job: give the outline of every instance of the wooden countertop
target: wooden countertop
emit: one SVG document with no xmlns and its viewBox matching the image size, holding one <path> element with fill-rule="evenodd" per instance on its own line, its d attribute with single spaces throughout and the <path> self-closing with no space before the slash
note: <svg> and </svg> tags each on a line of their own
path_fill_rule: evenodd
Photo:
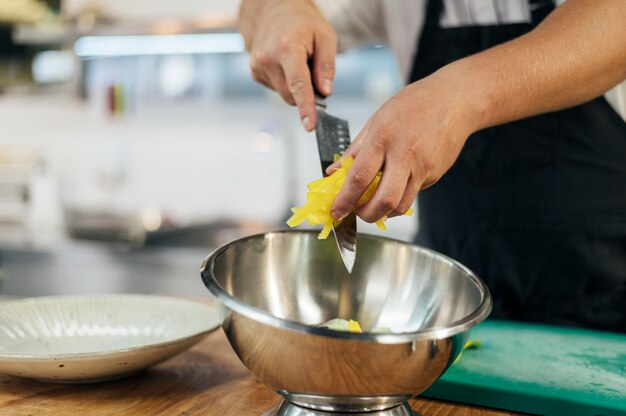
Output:
<svg viewBox="0 0 626 416">
<path fill-rule="evenodd" d="M 0 375 L 0 415 L 18 416 L 63 415 L 80 415 L 113 416 L 123 415 L 232 416 L 259 416 L 279 403 L 280 397 L 256 380 L 246 369 L 229 346 L 223 331 L 219 329 L 192 348 L 139 375 L 118 381 L 84 385 L 72 385 L 52 384 Z M 411 403 L 412 408 L 423 416 L 510 416 L 519 414 L 425 399 L 413 399 Z"/>
</svg>

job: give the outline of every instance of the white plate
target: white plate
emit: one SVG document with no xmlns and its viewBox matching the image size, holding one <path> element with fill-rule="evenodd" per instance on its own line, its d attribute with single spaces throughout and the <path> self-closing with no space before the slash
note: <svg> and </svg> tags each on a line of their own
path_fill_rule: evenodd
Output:
<svg viewBox="0 0 626 416">
<path fill-rule="evenodd" d="M 136 295 L 113 295 L 79 295 L 40 297 L 0 303 L 0 373 L 55 382 L 93 382 L 123 377 L 137 372 L 166 359 L 188 348 L 201 340 L 207 334 L 220 325 L 215 308 L 196 302 L 158 296 Z"/>
</svg>

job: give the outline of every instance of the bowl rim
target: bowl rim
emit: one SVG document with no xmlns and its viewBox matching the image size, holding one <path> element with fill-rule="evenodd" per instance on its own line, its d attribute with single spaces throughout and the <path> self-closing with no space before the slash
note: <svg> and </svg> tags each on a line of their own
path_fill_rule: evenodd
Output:
<svg viewBox="0 0 626 416">
<path fill-rule="evenodd" d="M 469 314 L 463 318 L 452 322 L 447 326 L 431 327 L 412 332 L 394 333 L 355 333 L 332 330 L 324 327 L 310 326 L 294 320 L 279 318 L 264 310 L 247 304 L 227 292 L 217 281 L 213 272 L 216 260 L 227 250 L 235 245 L 260 237 L 271 235 L 292 233 L 297 234 L 318 234 L 316 230 L 278 230 L 254 234 L 236 239 L 216 249 L 203 261 L 200 270 L 203 282 L 210 292 L 226 307 L 253 320 L 278 328 L 282 328 L 317 335 L 343 339 L 370 341 L 379 343 L 392 344 L 420 340 L 444 339 L 468 330 L 484 320 L 492 310 L 492 298 L 487 286 L 477 275 L 464 265 L 434 250 L 412 243 L 387 237 L 363 233 L 359 233 L 359 237 L 382 239 L 423 251 L 435 256 L 443 258 L 462 270 L 475 284 L 482 295 L 479 305 Z"/>
<path fill-rule="evenodd" d="M 16 353 L 4 351 L 0 352 L 0 362 L 16 362 L 23 361 L 34 362 L 55 360 L 63 360 L 67 361 L 114 357 L 114 356 L 147 351 L 150 350 L 167 348 L 186 343 L 196 338 L 200 339 L 216 330 L 220 326 L 217 312 L 215 321 L 201 329 L 163 341 L 150 342 L 138 345 L 97 351 L 92 351 L 61 353 Z M 203 309 L 215 312 L 215 307 L 201 302 L 172 296 L 128 293 L 80 293 L 74 294 L 36 296 L 14 299 L 0 303 L 0 307 L 32 303 L 52 302 L 57 301 L 103 300 L 107 301 L 114 300 L 134 301 L 165 302 L 177 303 L 185 307 Z"/>
</svg>

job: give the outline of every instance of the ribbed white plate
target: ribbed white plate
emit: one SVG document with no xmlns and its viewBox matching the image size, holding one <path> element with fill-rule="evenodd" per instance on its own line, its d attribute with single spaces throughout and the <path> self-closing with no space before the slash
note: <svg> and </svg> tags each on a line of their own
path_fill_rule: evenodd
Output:
<svg viewBox="0 0 626 416">
<path fill-rule="evenodd" d="M 112 295 L 79 295 L 43 297 L 4 302 L 0 302 L 0 373 L 57 382 L 92 382 L 117 378 L 132 374 L 166 359 L 190 347 L 219 326 L 217 311 L 212 307 L 196 302 L 159 296 L 110 294 Z"/>
</svg>

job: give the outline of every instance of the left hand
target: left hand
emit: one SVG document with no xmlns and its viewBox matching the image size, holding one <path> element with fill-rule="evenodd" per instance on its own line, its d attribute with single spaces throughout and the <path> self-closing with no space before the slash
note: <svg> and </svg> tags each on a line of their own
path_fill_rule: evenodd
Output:
<svg viewBox="0 0 626 416">
<path fill-rule="evenodd" d="M 445 70 L 441 70 L 434 74 L 407 86 L 390 99 L 371 117 L 344 154 L 354 157 L 354 161 L 342 189 L 331 208 L 331 217 L 341 219 L 356 208 L 356 212 L 366 222 L 374 222 L 385 216 L 391 217 L 404 214 L 411 206 L 418 192 L 434 184 L 454 163 L 473 128 L 472 104 L 464 92 L 462 86 L 450 79 Z M 356 203 L 380 169 L 384 173 L 374 198 L 366 204 L 356 207 Z M 327 173 L 331 173 L 339 166 L 337 162 L 327 169 Z"/>
</svg>

